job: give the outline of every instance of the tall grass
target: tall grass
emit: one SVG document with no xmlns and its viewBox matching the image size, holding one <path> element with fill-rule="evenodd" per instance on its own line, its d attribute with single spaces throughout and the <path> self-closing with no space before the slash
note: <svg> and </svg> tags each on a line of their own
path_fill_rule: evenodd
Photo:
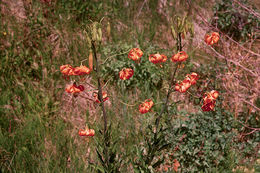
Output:
<svg viewBox="0 0 260 173">
<path fill-rule="evenodd" d="M 110 92 L 109 97 L 110 105 L 106 104 L 107 113 L 111 139 L 111 154 L 116 153 L 114 158 L 120 161 L 118 169 L 122 172 L 133 172 L 136 158 L 146 152 L 145 139 L 151 139 L 153 129 L 149 125 L 154 123 L 156 118 L 155 113 L 162 109 L 161 100 L 166 96 L 168 84 L 164 80 L 169 80 L 167 72 L 173 67 L 165 65 L 161 72 L 152 64 L 147 61 L 149 54 L 159 52 L 171 56 L 176 46 L 164 40 L 172 35 L 165 28 L 170 27 L 170 23 L 164 15 L 180 14 L 190 8 L 185 4 L 179 3 L 178 7 L 166 6 L 162 8 L 165 13 L 157 13 L 159 1 L 130 1 L 126 0 L 114 1 L 77 0 L 73 1 L 61 0 L 54 1 L 24 1 L 24 9 L 26 13 L 26 19 L 19 20 L 8 12 L 2 13 L 0 27 L 0 94 L 0 166 L 2 172 L 97 172 L 101 167 L 95 148 L 102 150 L 101 139 L 102 120 L 101 111 L 97 105 L 93 115 L 89 115 L 92 110 L 83 109 L 79 112 L 73 111 L 66 113 L 64 103 L 73 110 L 78 98 L 65 99 L 64 88 L 69 81 L 64 80 L 59 70 L 60 65 L 69 64 L 80 65 L 81 61 L 88 57 L 89 50 L 83 30 L 93 21 L 99 21 L 103 16 L 103 44 L 98 55 L 102 64 L 109 56 L 113 56 L 102 65 L 101 78 L 101 84 L 107 84 L 104 89 Z M 165 132 L 167 142 L 175 143 L 172 148 L 180 144 L 181 150 L 176 151 L 168 150 L 158 154 L 155 159 L 172 162 L 166 158 L 175 151 L 175 158 L 181 162 L 182 171 L 201 170 L 231 171 L 238 163 L 238 156 L 251 158 L 251 164 L 255 163 L 258 134 L 249 135 L 239 144 L 239 138 L 233 138 L 237 145 L 227 144 L 227 147 L 214 142 L 216 136 L 225 139 L 231 134 L 246 133 L 251 131 L 233 120 L 231 114 L 221 109 L 217 109 L 217 113 L 203 114 L 199 111 L 199 100 L 193 97 L 174 94 L 170 99 L 170 106 L 168 114 L 162 120 L 162 127 L 169 127 Z M 209 60 L 204 57 L 214 57 L 200 49 L 189 47 L 193 52 L 189 54 L 192 58 L 181 70 L 183 75 L 193 70 L 201 74 L 201 78 L 198 82 L 199 86 L 195 89 L 200 91 L 197 96 L 201 96 L 204 82 L 216 78 L 214 66 L 216 62 L 221 67 L 226 63 Z M 133 47 L 141 47 L 145 54 L 140 65 L 135 67 L 137 78 L 124 82 L 118 80 L 118 70 L 125 65 L 132 66 L 131 62 L 127 60 L 127 50 Z M 95 139 L 84 139 L 77 136 L 78 125 L 88 124 L 97 131 Z M 138 105 L 147 98 L 152 98 L 156 104 L 152 112 L 141 116 L 138 111 Z M 206 152 L 214 151 L 213 155 L 198 156 L 202 143 L 208 142 Z M 221 89 L 219 82 L 209 82 L 207 87 Z M 196 104 L 187 111 L 180 108 L 187 106 L 188 99 Z M 108 40 L 109 34 L 107 30 L 107 22 L 111 23 L 111 35 L 112 39 Z M 97 82 L 97 75 L 92 75 L 91 82 L 94 86 Z M 236 156 L 237 147 L 244 151 L 243 155 Z M 255 124 L 260 123 L 254 118 L 246 120 Z M 178 139 L 185 134 L 190 136 L 182 141 Z M 73 123 L 78 117 L 84 122 L 78 123 Z M 191 63 L 195 62 L 204 64 L 198 67 Z M 213 121 L 215 129 L 207 123 Z M 0 2 L 3 7 L 9 9 L 6 4 Z M 205 162 L 198 166 L 197 160 Z M 180 80 L 184 77 L 179 75 L 176 80 Z M 243 141 L 247 141 L 251 143 L 250 147 Z M 229 165 L 222 160 L 227 158 Z M 199 1 L 199 4 L 205 5 L 204 1 Z M 191 151 L 189 147 L 194 148 L 196 152 Z M 253 117 L 257 117 L 256 113 L 252 112 Z M 208 135 L 210 139 L 206 139 L 204 135 Z M 217 160 L 218 155 L 221 159 Z"/>
</svg>

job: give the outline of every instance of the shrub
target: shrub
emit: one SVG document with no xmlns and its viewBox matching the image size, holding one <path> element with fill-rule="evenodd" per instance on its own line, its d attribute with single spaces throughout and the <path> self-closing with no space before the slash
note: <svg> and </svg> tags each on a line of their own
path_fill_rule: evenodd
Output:
<svg viewBox="0 0 260 173">
<path fill-rule="evenodd" d="M 217 3 L 216 4 L 213 9 L 214 11 L 214 19 L 210 22 L 218 28 L 223 32 L 234 38 L 236 40 L 243 40 L 256 37 L 257 28 L 259 28 L 260 24 L 260 20 L 251 13 L 242 8 L 239 4 L 231 0 L 222 0 Z M 247 5 L 247 1 L 245 0 L 240 0 L 240 1 L 243 5 Z"/>
</svg>

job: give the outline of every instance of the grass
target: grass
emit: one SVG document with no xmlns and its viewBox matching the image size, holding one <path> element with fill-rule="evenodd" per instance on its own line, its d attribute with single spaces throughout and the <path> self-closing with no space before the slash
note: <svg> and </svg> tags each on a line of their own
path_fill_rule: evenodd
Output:
<svg viewBox="0 0 260 173">
<path fill-rule="evenodd" d="M 16 15 L 11 15 L 8 10 L 1 14 L 0 35 L 0 54 L 1 58 L 0 67 L 0 165 L 2 172 L 97 172 L 96 168 L 100 166 L 95 149 L 102 136 L 97 133 L 102 127 L 102 114 L 99 105 L 80 97 L 74 98 L 64 92 L 65 85 L 71 82 L 64 80 L 59 70 L 60 65 L 67 64 L 78 66 L 82 60 L 88 57 L 89 51 L 83 31 L 91 21 L 98 21 L 105 16 L 103 24 L 111 23 L 111 40 L 107 40 L 108 32 L 103 26 L 103 45 L 100 51 L 101 61 L 112 55 L 116 55 L 107 61 L 106 65 L 113 73 L 110 82 L 109 77 L 103 76 L 103 84 L 107 83 L 105 90 L 109 92 L 109 102 L 105 105 L 107 109 L 109 122 L 111 126 L 112 142 L 117 141 L 118 149 L 116 158 L 122 159 L 121 172 L 133 172 L 137 150 L 146 151 L 145 139 L 151 133 L 147 127 L 152 124 L 156 118 L 155 113 L 160 111 L 162 106 L 161 102 L 166 93 L 167 84 L 163 82 L 160 86 L 162 90 L 158 91 L 150 81 L 158 82 L 158 76 L 165 77 L 172 67 L 166 65 L 163 72 L 159 72 L 158 68 L 145 61 L 150 53 L 163 52 L 170 57 L 175 48 L 175 44 L 171 44 L 168 40 L 172 39 L 169 31 L 165 29 L 171 24 L 164 18 L 162 13 L 157 13 L 159 1 L 149 1 L 143 5 L 144 1 L 135 1 L 131 3 L 127 1 L 115 1 L 103 2 L 74 0 L 76 1 L 54 0 L 56 1 L 24 1 L 25 19 L 18 20 Z M 178 143 L 177 136 L 184 133 L 190 134 L 196 141 L 199 137 L 182 127 L 172 128 L 179 122 L 185 121 L 190 112 L 195 112 L 196 116 L 201 116 L 198 106 L 194 106 L 188 110 L 179 110 L 174 102 L 175 97 L 183 97 L 182 101 L 184 106 L 189 96 L 181 96 L 174 94 L 171 99 L 170 116 L 162 118 L 163 127 L 172 124 L 171 128 L 176 131 L 169 140 Z M 192 70 L 200 73 L 202 78 L 198 83 L 202 85 L 205 80 L 214 78 L 215 72 L 212 68 L 211 60 L 205 59 L 206 53 L 202 49 L 189 46 L 192 58 L 180 72 L 177 79 L 182 80 L 185 74 Z M 127 60 L 127 54 L 117 55 L 133 47 L 141 47 L 145 54 L 142 66 L 146 69 L 136 66 L 140 80 L 131 79 L 128 83 L 119 81 L 116 76 L 121 66 L 134 64 Z M 156 104 L 152 112 L 141 116 L 138 111 L 139 104 L 147 98 L 153 98 Z M 95 138 L 82 138 L 77 135 L 78 129 L 83 128 L 86 124 L 97 132 Z M 96 89 L 96 75 L 92 74 L 91 78 L 81 81 L 87 91 Z M 182 10 L 188 9 L 187 4 L 178 4 L 180 8 L 168 6 L 162 8 L 165 12 L 182 14 Z M 233 156 L 235 147 L 224 157 L 228 158 L 233 167 L 225 168 L 231 170 L 236 166 L 236 156 Z M 188 155 L 185 150 L 177 152 L 183 165 L 188 165 Z M 257 135 L 247 137 L 251 142 L 252 149 L 256 149 Z M 221 88 L 219 83 L 211 82 L 207 88 Z M 173 150 L 169 149 L 158 157 L 162 158 L 166 155 L 170 155 Z M 193 62 L 204 63 L 199 70 Z M 254 159 L 258 157 L 247 151 L 248 157 Z M 257 120 L 251 120 L 253 124 L 259 124 Z M 216 167 L 211 170 L 217 169 L 221 170 L 224 167 Z M 218 113 L 217 117 L 221 117 L 222 113 Z M 190 141 L 186 141 L 189 145 L 193 145 Z M 255 165 L 254 161 L 247 165 Z M 2 1 L 1 6 L 7 7 Z M 185 171 L 189 168 L 180 167 Z M 204 6 L 204 1 L 198 1 Z M 88 84 L 95 86 L 87 88 Z M 245 144 L 241 141 L 241 148 Z M 187 121 L 200 121 L 196 119 Z M 167 131 L 169 135 L 173 131 Z M 199 87 L 192 90 L 202 89 Z M 240 130 L 241 126 L 235 127 Z M 193 147 L 198 147 L 195 143 Z"/>
</svg>

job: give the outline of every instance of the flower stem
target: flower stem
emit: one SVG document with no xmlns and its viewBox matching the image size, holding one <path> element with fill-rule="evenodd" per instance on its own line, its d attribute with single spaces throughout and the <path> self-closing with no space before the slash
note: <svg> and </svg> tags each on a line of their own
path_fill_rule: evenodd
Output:
<svg viewBox="0 0 260 173">
<path fill-rule="evenodd" d="M 106 111 L 104 106 L 102 90 L 101 81 L 99 74 L 99 66 L 97 57 L 96 48 L 94 42 L 91 43 L 94 55 L 95 62 L 96 66 L 97 77 L 98 83 L 98 99 L 100 100 L 103 114 L 104 122 L 104 135 L 106 134 L 107 130 L 107 118 Z"/>
<path fill-rule="evenodd" d="M 182 64 L 179 61 L 176 65 L 174 72 L 172 74 L 170 85 L 170 87 L 167 94 L 165 101 L 164 106 L 159 115 L 156 119 L 156 130 L 158 129 L 160 121 L 161 118 L 163 113 L 166 111 L 168 111 L 168 104 L 170 95 L 173 91 L 173 90 L 172 86 L 174 85 L 175 77 L 176 74 L 178 69 L 178 66 Z M 178 33 L 177 41 L 176 45 L 177 43 L 177 50 L 178 52 L 182 51 L 182 48 L 181 33 Z M 156 138 L 156 133 L 155 136 Z"/>
</svg>

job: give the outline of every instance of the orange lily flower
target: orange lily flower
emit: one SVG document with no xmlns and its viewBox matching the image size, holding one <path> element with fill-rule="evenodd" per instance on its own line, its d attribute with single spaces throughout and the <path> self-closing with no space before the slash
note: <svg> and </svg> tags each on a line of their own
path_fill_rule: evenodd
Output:
<svg viewBox="0 0 260 173">
<path fill-rule="evenodd" d="M 177 172 L 180 165 L 180 164 L 176 158 L 174 161 L 173 168 L 175 171 L 176 172 Z"/>
<path fill-rule="evenodd" d="M 70 76 L 74 74 L 73 72 L 74 70 L 72 66 L 67 64 L 68 65 L 64 65 L 60 66 L 60 70 L 63 75 Z"/>
<path fill-rule="evenodd" d="M 217 43 L 218 42 L 220 38 L 219 33 L 215 32 L 211 33 L 211 35 L 207 34 L 206 34 L 204 39 L 207 44 L 212 46 L 212 45 Z"/>
<path fill-rule="evenodd" d="M 175 86 L 175 90 L 176 90 L 182 93 L 186 92 L 191 86 L 192 85 L 196 84 L 196 82 L 198 79 L 198 74 L 193 72 L 194 73 L 188 74 L 187 74 L 185 79 L 180 83 L 177 83 Z"/>
<path fill-rule="evenodd" d="M 142 104 L 139 105 L 139 112 L 142 114 L 149 112 L 152 107 L 154 104 L 152 100 L 150 99 L 145 100 Z"/>
<path fill-rule="evenodd" d="M 149 61 L 155 64 L 160 63 L 166 62 L 167 58 L 168 57 L 162 54 L 151 54 L 149 57 Z"/>
<path fill-rule="evenodd" d="M 192 85 L 196 84 L 196 82 L 198 79 L 198 74 L 194 72 L 190 74 L 188 74 L 187 73 L 186 78 L 188 81 L 189 79 Z"/>
<path fill-rule="evenodd" d="M 176 90 L 182 93 L 186 92 L 189 88 L 190 88 L 191 84 L 189 80 L 184 80 L 184 81 L 175 85 L 175 90 Z"/>
<path fill-rule="evenodd" d="M 70 65 L 63 65 L 59 67 L 61 68 L 60 69 L 61 73 L 65 75 L 66 76 L 81 75 L 89 74 L 91 70 L 87 67 L 82 65 L 80 67 L 76 67 L 74 68 Z"/>
<path fill-rule="evenodd" d="M 172 56 L 171 60 L 174 62 L 181 62 L 185 61 L 188 57 L 188 54 L 184 51 L 180 51 L 182 52 L 179 52 L 176 54 Z"/>
<path fill-rule="evenodd" d="M 132 48 L 134 49 L 131 49 L 128 55 L 128 58 L 133 60 L 137 62 L 139 62 L 142 56 L 143 56 L 143 51 L 142 53 L 141 49 L 137 48 Z"/>
<path fill-rule="evenodd" d="M 99 99 L 98 98 L 98 91 L 95 91 L 93 94 L 93 95 L 95 99 L 96 104 L 97 103 L 101 103 Z M 109 98 L 106 92 L 104 90 L 102 95 L 103 99 L 103 102 L 107 101 Z"/>
<path fill-rule="evenodd" d="M 217 97 L 219 96 L 219 92 L 214 90 L 213 90 L 209 93 L 205 93 L 205 96 L 203 98 L 203 106 L 201 107 L 203 111 L 210 111 L 214 110 L 215 105 Z"/>
<path fill-rule="evenodd" d="M 67 87 L 66 87 L 65 91 L 68 93 L 73 93 L 71 94 L 78 93 L 79 93 L 84 90 L 84 86 L 81 85 L 77 86 L 75 85 L 77 84 L 73 84 L 71 85 Z"/>
<path fill-rule="evenodd" d="M 80 137 L 81 136 L 94 136 L 95 134 L 95 133 L 94 129 L 88 129 L 87 127 L 84 129 L 80 129 L 78 133 Z"/>
<path fill-rule="evenodd" d="M 119 77 L 120 79 L 125 80 L 131 78 L 133 76 L 134 72 L 131 68 L 123 68 L 119 73 Z"/>
<path fill-rule="evenodd" d="M 78 67 L 75 67 L 74 70 L 74 75 L 85 75 L 90 73 L 90 69 L 87 67 L 83 65 L 82 65 Z"/>
</svg>

